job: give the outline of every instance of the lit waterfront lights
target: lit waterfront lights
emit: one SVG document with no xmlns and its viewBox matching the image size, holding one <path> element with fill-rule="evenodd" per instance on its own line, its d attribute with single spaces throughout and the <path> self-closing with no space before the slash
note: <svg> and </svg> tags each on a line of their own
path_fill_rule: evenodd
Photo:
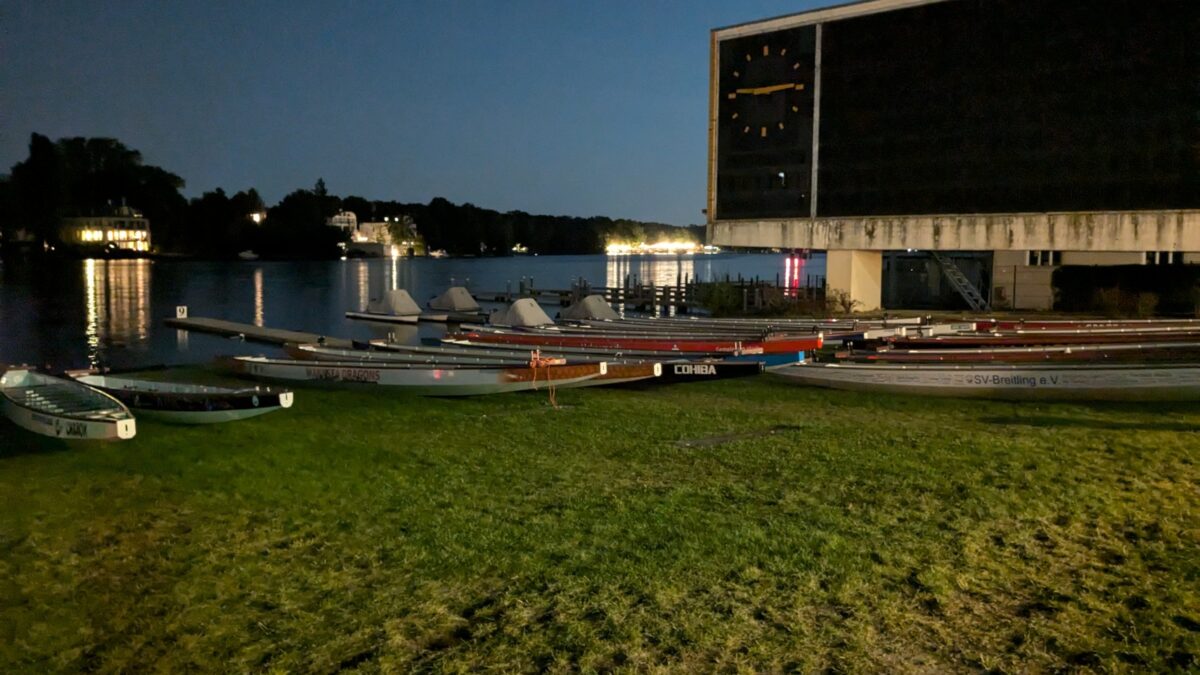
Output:
<svg viewBox="0 0 1200 675">
<path fill-rule="evenodd" d="M 634 244 L 616 242 L 610 243 L 606 246 L 606 255 L 679 255 L 692 254 L 703 249 L 696 242 L 678 241 L 661 241 L 653 244 L 642 242 Z"/>
</svg>

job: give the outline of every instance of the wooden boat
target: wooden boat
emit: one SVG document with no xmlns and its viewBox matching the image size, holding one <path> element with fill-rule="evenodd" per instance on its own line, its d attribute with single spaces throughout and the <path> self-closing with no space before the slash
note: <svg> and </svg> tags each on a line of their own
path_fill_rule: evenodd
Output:
<svg viewBox="0 0 1200 675">
<path fill-rule="evenodd" d="M 613 385 L 656 380 L 663 374 L 663 364 L 655 362 L 648 362 L 644 363 L 607 363 L 605 373 L 594 378 L 585 380 L 573 384 L 559 385 L 563 387 L 598 386 Z"/>
<path fill-rule="evenodd" d="M 70 380 L 53 377 L 22 367 L 7 369 L 0 377 L 0 399 L 4 415 L 18 425 L 32 432 L 53 437 L 71 439 L 130 439 L 136 435 L 136 422 L 129 410 L 118 400 L 104 393 Z"/>
<path fill-rule="evenodd" d="M 628 337 L 617 335 L 598 335 L 594 334 L 566 335 L 502 331 L 474 332 L 448 334 L 447 340 L 468 340 L 481 343 L 531 345 L 537 347 L 573 347 L 715 353 L 752 353 L 769 354 L 806 351 L 820 348 L 823 343 L 823 336 L 770 338 L 748 341 L 732 340 L 680 338 Z"/>
<path fill-rule="evenodd" d="M 808 363 L 774 371 L 794 382 L 807 385 L 856 391 L 967 398 L 984 398 L 1014 400 L 1056 400 L 1179 401 L 1200 399 L 1200 364 L 1120 365 L 1116 364 L 948 365 L 851 364 Z"/>
<path fill-rule="evenodd" d="M 236 373 L 260 379 L 300 382 L 312 384 L 357 384 L 392 387 L 411 393 L 428 396 L 469 396 L 531 390 L 551 385 L 562 386 L 594 378 L 607 372 L 607 363 L 532 367 L 528 364 L 505 366 L 471 366 L 383 363 L 356 361 L 312 361 L 238 356 L 218 358 L 218 364 Z"/>
<path fill-rule="evenodd" d="M 225 422 L 246 419 L 289 407 L 293 404 L 293 392 L 263 387 L 233 388 L 170 382 L 161 382 L 99 374 L 94 371 L 67 371 L 75 381 L 104 392 L 120 401 L 139 415 L 182 424 L 201 424 Z"/>
</svg>

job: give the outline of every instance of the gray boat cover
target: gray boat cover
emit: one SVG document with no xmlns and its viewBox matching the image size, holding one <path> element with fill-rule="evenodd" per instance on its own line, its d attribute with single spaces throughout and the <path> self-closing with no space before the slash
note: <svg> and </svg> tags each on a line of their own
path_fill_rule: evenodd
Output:
<svg viewBox="0 0 1200 675">
<path fill-rule="evenodd" d="M 619 320 L 619 315 L 608 303 L 602 295 L 592 294 L 569 306 L 560 313 L 560 318 L 575 320 Z"/>
<path fill-rule="evenodd" d="M 421 313 L 420 308 L 407 291 L 403 289 L 393 289 L 388 291 L 382 299 L 373 299 L 368 304 L 367 312 L 402 316 L 416 315 Z"/>
<path fill-rule="evenodd" d="M 455 286 L 449 288 L 441 295 L 430 301 L 429 307 L 436 310 L 458 312 L 475 312 L 480 310 L 480 306 L 465 287 Z"/>
<path fill-rule="evenodd" d="M 553 324 L 553 321 L 532 298 L 523 298 L 513 302 L 507 309 L 494 311 L 490 317 L 489 322 L 494 325 L 499 325 L 519 327 L 529 327 Z"/>
</svg>

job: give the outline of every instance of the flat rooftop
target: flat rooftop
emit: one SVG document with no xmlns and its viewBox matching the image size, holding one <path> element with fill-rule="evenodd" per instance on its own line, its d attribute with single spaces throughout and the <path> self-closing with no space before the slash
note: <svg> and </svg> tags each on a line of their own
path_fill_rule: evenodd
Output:
<svg viewBox="0 0 1200 675">
<path fill-rule="evenodd" d="M 721 40 L 776 31 L 800 26 L 816 24 L 949 1 L 950 0 L 860 0 L 856 2 L 844 3 L 787 15 L 713 29 L 713 34 L 717 40 Z"/>
</svg>

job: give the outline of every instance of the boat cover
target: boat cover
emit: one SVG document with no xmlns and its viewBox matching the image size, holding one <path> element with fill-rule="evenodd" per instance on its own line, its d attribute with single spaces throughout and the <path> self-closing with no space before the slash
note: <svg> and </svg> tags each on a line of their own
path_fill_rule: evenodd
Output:
<svg viewBox="0 0 1200 675">
<path fill-rule="evenodd" d="M 382 299 L 373 299 L 368 304 L 368 312 L 401 316 L 417 315 L 421 313 L 421 309 L 405 289 L 393 289 L 388 291 Z"/>
<path fill-rule="evenodd" d="M 569 306 L 560 313 L 560 318 L 574 320 L 618 320 L 619 316 L 608 303 L 602 295 L 592 294 Z"/>
<path fill-rule="evenodd" d="M 430 301 L 429 305 L 431 309 L 456 312 L 475 312 L 480 310 L 480 306 L 465 287 L 455 286 L 449 288 L 441 295 Z"/>
<path fill-rule="evenodd" d="M 554 322 L 532 298 L 523 298 L 513 302 L 508 308 L 491 313 L 489 320 L 490 324 L 518 327 L 528 327 L 550 325 Z"/>
</svg>

